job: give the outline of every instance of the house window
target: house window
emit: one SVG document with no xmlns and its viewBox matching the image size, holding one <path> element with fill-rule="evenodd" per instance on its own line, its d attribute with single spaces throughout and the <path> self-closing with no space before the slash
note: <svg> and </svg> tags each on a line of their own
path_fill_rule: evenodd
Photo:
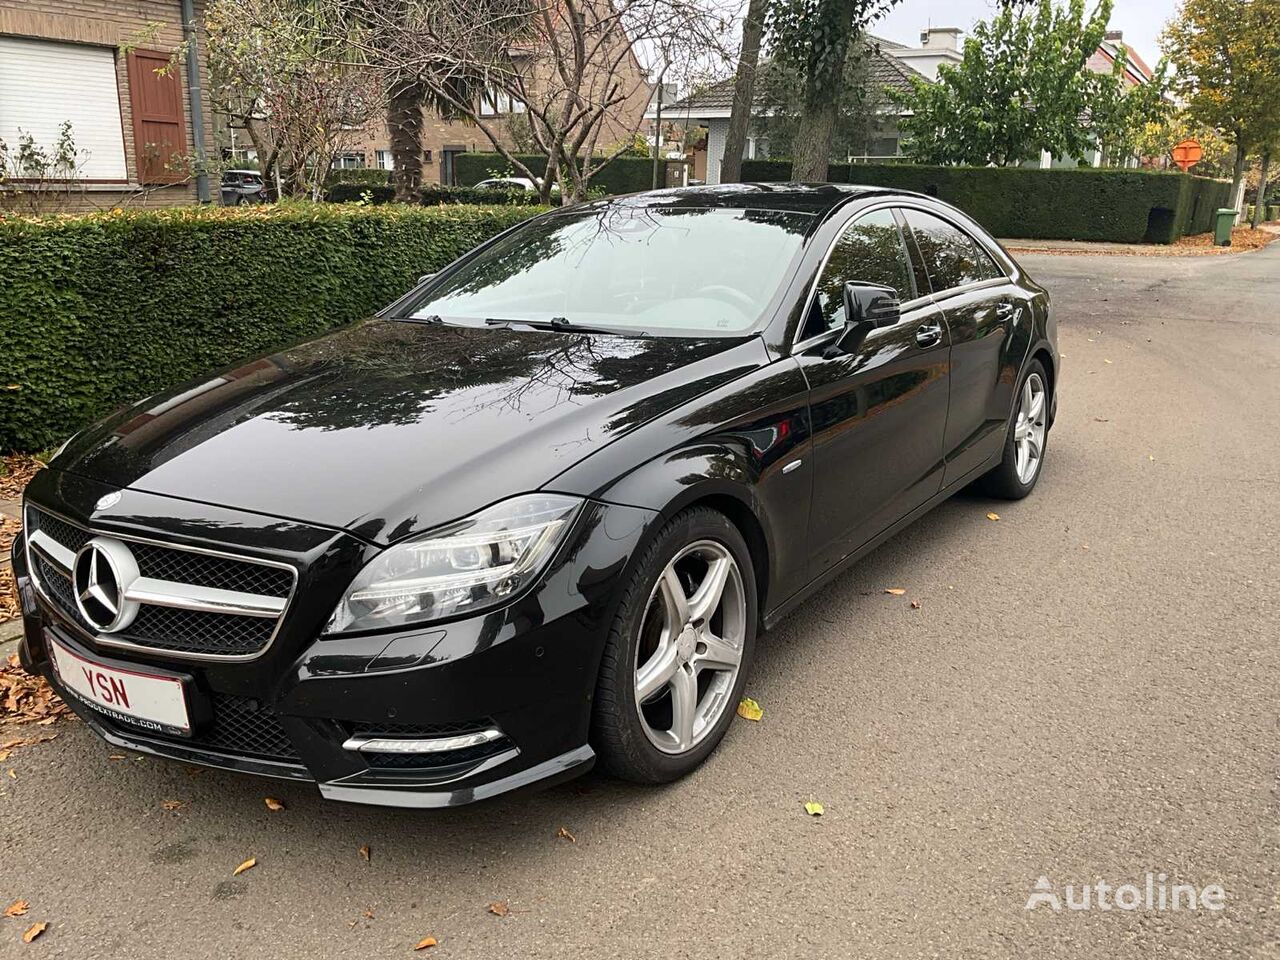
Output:
<svg viewBox="0 0 1280 960">
<path fill-rule="evenodd" d="M 366 167 L 365 156 L 363 153 L 353 152 L 349 152 L 336 155 L 332 167 L 335 169 L 360 169 Z"/>
<path fill-rule="evenodd" d="M 487 117 L 526 112 L 526 104 L 505 91 L 488 89 L 481 95 L 480 116 Z"/>
<path fill-rule="evenodd" d="M 76 152 L 73 168 L 51 173 L 57 179 L 128 180 L 114 49 L 7 37 L 0 37 L 0 137 L 14 154 L 23 135 L 30 135 L 36 146 L 52 154 L 64 123 L 68 123 Z"/>
<path fill-rule="evenodd" d="M 379 169 L 386 170 L 393 170 L 394 166 L 393 153 L 389 150 L 379 149 L 375 151 L 376 165 Z"/>
</svg>

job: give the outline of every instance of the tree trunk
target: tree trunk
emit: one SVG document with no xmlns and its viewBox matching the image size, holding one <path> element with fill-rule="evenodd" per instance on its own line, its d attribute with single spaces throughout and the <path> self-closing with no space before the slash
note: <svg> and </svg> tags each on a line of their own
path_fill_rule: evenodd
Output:
<svg viewBox="0 0 1280 960">
<path fill-rule="evenodd" d="M 1240 189 L 1244 174 L 1246 159 L 1245 147 L 1237 139 L 1236 148 L 1236 154 L 1233 169 L 1233 178 L 1229 202 L 1234 205 L 1240 195 Z M 1237 219 L 1237 223 L 1243 216 L 1243 211 L 1239 211 L 1240 215 Z"/>
<path fill-rule="evenodd" d="M 734 83 L 734 94 L 729 125 L 720 172 L 720 182 L 726 183 L 741 181 L 741 165 L 751 118 L 758 61 L 768 0 L 750 0 L 743 29 L 742 45 Z"/>
<path fill-rule="evenodd" d="M 426 90 L 415 76 L 394 75 L 388 91 L 387 120 L 394 167 L 393 176 L 397 200 L 403 202 L 416 202 L 422 181 L 423 161 L 421 138 L 423 123 L 423 107 Z"/>
<path fill-rule="evenodd" d="M 1268 148 L 1263 154 L 1259 180 L 1259 183 L 1251 225 L 1254 229 L 1258 229 L 1259 224 L 1265 217 L 1265 208 L 1267 197 L 1267 181 L 1271 156 L 1271 152 Z"/>
<path fill-rule="evenodd" d="M 827 179 L 830 153 L 838 107 L 835 96 L 807 105 L 800 118 L 793 143 L 792 179 L 801 182 L 822 182 Z"/>
</svg>

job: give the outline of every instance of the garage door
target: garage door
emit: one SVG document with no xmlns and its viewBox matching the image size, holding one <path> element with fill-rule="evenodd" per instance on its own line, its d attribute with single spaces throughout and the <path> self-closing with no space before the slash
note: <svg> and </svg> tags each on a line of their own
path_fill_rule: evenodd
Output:
<svg viewBox="0 0 1280 960">
<path fill-rule="evenodd" d="M 127 173 L 114 49 L 0 36 L 0 137 L 9 147 L 12 157 L 23 134 L 30 134 L 37 145 L 52 155 L 63 122 L 69 122 L 77 153 L 78 179 L 127 180 Z"/>
</svg>

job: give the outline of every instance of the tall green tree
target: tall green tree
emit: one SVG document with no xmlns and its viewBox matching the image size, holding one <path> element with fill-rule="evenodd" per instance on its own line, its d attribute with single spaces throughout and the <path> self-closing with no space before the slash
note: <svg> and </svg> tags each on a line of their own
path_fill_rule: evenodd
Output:
<svg viewBox="0 0 1280 960">
<path fill-rule="evenodd" d="M 878 133 L 876 108 L 886 102 L 883 92 L 869 82 L 867 54 L 862 44 L 853 43 L 841 79 L 830 95 L 836 102 L 837 112 L 832 134 L 830 156 L 841 159 L 852 154 L 870 153 L 870 142 Z M 804 78 L 792 64 L 772 61 L 761 67 L 757 83 L 759 91 L 756 99 L 762 115 L 755 122 L 756 133 L 768 141 L 770 154 L 792 157 L 803 111 Z"/>
<path fill-rule="evenodd" d="M 1236 198 L 1250 152 L 1275 141 L 1280 125 L 1280 0 L 1184 0 L 1177 16 L 1165 30 L 1165 48 L 1177 71 L 1176 88 L 1192 117 L 1219 131 L 1235 148 L 1232 198 Z"/>
<path fill-rule="evenodd" d="M 826 179 L 839 110 L 838 98 L 832 95 L 840 86 L 851 57 L 866 46 L 854 43 L 868 26 L 891 9 L 899 0 L 774 0 L 768 26 L 777 59 L 796 69 L 802 81 L 800 112 L 792 152 L 793 159 L 792 174 L 798 180 L 821 181 Z"/>
<path fill-rule="evenodd" d="M 1158 125 L 1171 114 L 1172 104 L 1168 97 L 1171 79 L 1167 60 L 1162 60 L 1146 82 L 1131 85 L 1125 80 L 1128 61 L 1127 49 L 1121 46 L 1111 73 L 1095 75 L 1088 110 L 1088 127 L 1101 156 L 1100 166 L 1122 165 L 1137 152 L 1139 143 L 1150 125 Z"/>
<path fill-rule="evenodd" d="M 1049 0 L 1040 0 L 1033 4 L 1005 4 L 994 18 L 978 23 L 966 41 L 960 64 L 940 66 L 937 84 L 917 78 L 910 92 L 890 94 L 907 112 L 899 126 L 905 137 L 904 152 L 921 162 L 1014 165 L 1037 157 L 1043 149 L 1054 155 L 1082 155 L 1094 146 L 1094 137 L 1085 122 L 1100 77 L 1084 67 L 1103 39 L 1112 9 L 1112 0 L 1100 0 L 1091 13 L 1086 10 L 1085 0 L 1071 0 L 1063 7 Z"/>
</svg>

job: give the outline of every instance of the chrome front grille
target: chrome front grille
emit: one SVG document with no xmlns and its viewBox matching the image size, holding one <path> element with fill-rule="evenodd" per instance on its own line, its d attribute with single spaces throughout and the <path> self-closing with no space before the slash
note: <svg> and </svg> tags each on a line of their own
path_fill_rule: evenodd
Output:
<svg viewBox="0 0 1280 960">
<path fill-rule="evenodd" d="M 96 533 L 40 508 L 27 507 L 25 528 L 32 571 L 43 596 L 71 623 L 103 645 L 165 653 L 177 657 L 207 659 L 250 659 L 261 654 L 275 637 L 294 588 L 297 572 L 288 565 L 203 549 L 172 545 L 103 530 L 99 535 L 123 542 L 136 562 L 138 575 L 129 587 L 127 597 L 139 604 L 135 618 L 118 632 L 103 633 L 86 620 L 77 606 L 71 574 L 76 554 Z"/>
</svg>

